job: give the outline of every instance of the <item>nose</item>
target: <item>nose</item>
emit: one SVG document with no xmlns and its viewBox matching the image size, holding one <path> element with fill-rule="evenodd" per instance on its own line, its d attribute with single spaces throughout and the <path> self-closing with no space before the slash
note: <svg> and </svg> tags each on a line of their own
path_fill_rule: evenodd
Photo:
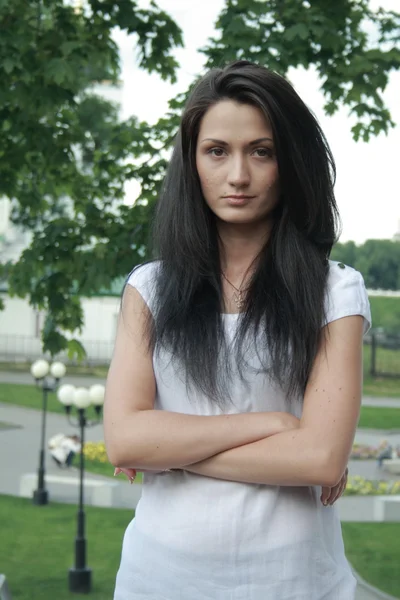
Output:
<svg viewBox="0 0 400 600">
<path fill-rule="evenodd" d="M 237 156 L 232 158 L 229 170 L 228 177 L 228 184 L 236 188 L 244 188 L 248 186 L 250 182 L 250 174 L 248 165 L 245 157 L 241 156 Z"/>
</svg>

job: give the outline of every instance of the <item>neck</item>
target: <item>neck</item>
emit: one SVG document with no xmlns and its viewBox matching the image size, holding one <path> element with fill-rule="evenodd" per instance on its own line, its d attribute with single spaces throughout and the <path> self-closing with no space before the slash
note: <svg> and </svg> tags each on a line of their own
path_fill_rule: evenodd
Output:
<svg viewBox="0 0 400 600">
<path fill-rule="evenodd" d="M 227 223 L 220 223 L 218 227 L 218 231 L 220 239 L 221 263 L 221 269 L 229 276 L 229 274 L 235 277 L 245 273 L 252 265 L 268 240 L 270 233 L 270 227 L 267 231 L 264 222 L 262 227 L 255 228 L 253 224 L 248 226 L 244 225 L 239 226 Z"/>
</svg>

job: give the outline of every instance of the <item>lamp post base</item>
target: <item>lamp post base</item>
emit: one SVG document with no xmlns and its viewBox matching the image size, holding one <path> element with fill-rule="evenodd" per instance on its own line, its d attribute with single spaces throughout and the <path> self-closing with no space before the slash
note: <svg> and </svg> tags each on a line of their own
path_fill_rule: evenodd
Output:
<svg viewBox="0 0 400 600">
<path fill-rule="evenodd" d="M 81 569 L 73 568 L 69 569 L 69 591 L 77 593 L 89 593 L 91 590 L 91 580 L 92 570 L 86 567 Z"/>
<path fill-rule="evenodd" d="M 48 491 L 44 489 L 36 489 L 38 490 L 34 490 L 33 495 L 33 499 L 32 497 L 33 504 L 38 505 L 44 505 L 48 504 L 49 500 L 48 495 Z"/>
</svg>

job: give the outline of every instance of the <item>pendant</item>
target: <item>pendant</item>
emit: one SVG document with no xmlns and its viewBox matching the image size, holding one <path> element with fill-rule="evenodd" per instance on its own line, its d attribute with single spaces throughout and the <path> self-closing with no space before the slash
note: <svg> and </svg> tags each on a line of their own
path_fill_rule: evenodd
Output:
<svg viewBox="0 0 400 600">
<path fill-rule="evenodd" d="M 240 312 L 241 312 L 244 305 L 243 293 L 240 289 L 237 293 L 235 292 L 233 296 L 233 299 L 239 311 Z"/>
</svg>

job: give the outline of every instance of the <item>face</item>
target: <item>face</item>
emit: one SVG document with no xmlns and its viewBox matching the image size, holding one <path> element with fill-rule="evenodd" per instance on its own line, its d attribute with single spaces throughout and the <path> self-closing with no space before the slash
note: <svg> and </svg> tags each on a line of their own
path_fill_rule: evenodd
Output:
<svg viewBox="0 0 400 600">
<path fill-rule="evenodd" d="M 227 99 L 211 107 L 203 117 L 199 132 L 196 151 L 196 164 L 203 194 L 206 202 L 221 224 L 242 225 L 261 225 L 270 221 L 272 212 L 279 200 L 279 189 L 278 170 L 271 128 L 260 109 L 250 105 L 237 103 Z"/>
</svg>

